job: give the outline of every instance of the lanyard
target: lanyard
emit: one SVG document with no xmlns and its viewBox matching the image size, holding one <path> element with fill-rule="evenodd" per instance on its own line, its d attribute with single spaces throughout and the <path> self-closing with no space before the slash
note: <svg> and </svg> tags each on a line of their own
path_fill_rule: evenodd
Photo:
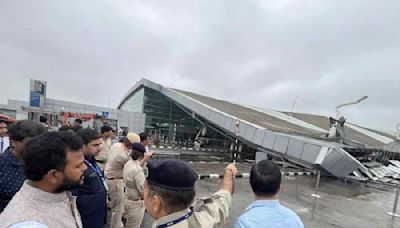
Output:
<svg viewBox="0 0 400 228">
<path fill-rule="evenodd" d="M 95 171 L 96 173 L 100 178 L 106 190 L 108 191 L 108 187 L 106 183 L 105 179 L 100 168 L 96 165 L 94 165 L 87 160 L 85 159 L 84 161 L 86 165 L 87 165 Z"/>
<path fill-rule="evenodd" d="M 157 226 L 157 228 L 164 228 L 172 226 L 184 220 L 185 220 L 190 217 L 193 213 L 191 210 L 190 212 L 183 216 L 177 219 L 167 223 L 160 225 Z"/>
</svg>

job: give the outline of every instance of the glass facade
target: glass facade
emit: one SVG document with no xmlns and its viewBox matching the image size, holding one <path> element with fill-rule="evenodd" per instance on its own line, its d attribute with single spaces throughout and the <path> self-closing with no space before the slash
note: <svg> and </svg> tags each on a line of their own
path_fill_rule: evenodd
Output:
<svg viewBox="0 0 400 228">
<path fill-rule="evenodd" d="M 184 145 L 193 142 L 197 133 L 201 129 L 201 124 L 190 115 L 184 111 L 164 95 L 159 92 L 149 88 L 142 87 L 133 94 L 122 104 L 120 109 L 123 110 L 137 112 L 141 112 L 146 114 L 145 128 L 147 133 L 150 133 L 155 141 L 159 140 L 168 143 L 175 142 Z"/>
<path fill-rule="evenodd" d="M 144 92 L 144 90 L 145 90 L 143 87 L 137 91 L 130 96 L 123 104 L 120 108 L 122 110 L 133 112 L 136 112 L 143 113 Z"/>
<path fill-rule="evenodd" d="M 235 140 L 234 136 L 228 134 L 222 129 L 214 125 L 210 122 L 197 115 L 195 119 L 191 112 L 179 106 L 172 100 L 160 92 L 144 86 L 137 88 L 121 105 L 120 109 L 125 111 L 140 112 L 145 114 L 145 132 L 150 135 L 154 145 L 158 145 L 180 147 L 210 148 L 231 153 L 234 150 Z M 243 158 L 254 159 L 254 150 L 244 144 L 240 143 L 240 153 L 252 155 L 248 157 L 243 156 Z"/>
</svg>

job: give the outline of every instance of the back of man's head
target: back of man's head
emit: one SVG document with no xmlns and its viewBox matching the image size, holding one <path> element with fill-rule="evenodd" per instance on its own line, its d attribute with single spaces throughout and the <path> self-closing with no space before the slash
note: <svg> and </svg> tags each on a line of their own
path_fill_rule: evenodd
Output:
<svg viewBox="0 0 400 228">
<path fill-rule="evenodd" d="M 141 142 L 142 142 L 148 139 L 148 134 L 147 134 L 143 132 L 139 134 Z"/>
<path fill-rule="evenodd" d="M 196 192 L 195 189 L 195 183 L 198 177 L 197 173 L 193 169 L 188 163 L 178 160 L 152 160 L 148 162 L 147 167 L 148 168 L 147 185 L 150 191 L 148 197 L 145 195 L 145 202 L 155 202 L 151 199 L 157 196 L 161 197 L 163 202 L 162 206 L 164 211 L 168 214 L 170 214 L 189 208 L 195 197 Z M 157 212 L 152 210 L 152 206 L 151 208 L 146 208 L 151 216 L 158 219 Z"/>
<path fill-rule="evenodd" d="M 47 117 L 43 116 L 41 116 L 40 115 L 39 120 L 41 123 L 46 123 L 47 121 Z"/>
<path fill-rule="evenodd" d="M 35 181 L 40 181 L 50 170 L 55 169 L 59 171 L 63 171 L 67 163 L 66 155 L 68 151 L 80 151 L 83 145 L 82 140 L 77 134 L 69 131 L 64 131 L 60 132 L 48 132 L 34 138 L 27 143 L 24 151 L 22 154 L 23 166 L 27 179 Z"/>
<path fill-rule="evenodd" d="M 132 145 L 131 152 L 131 156 L 133 160 L 137 160 L 144 156 L 144 154 L 146 151 L 145 147 L 140 143 L 133 143 Z"/>
<path fill-rule="evenodd" d="M 270 160 L 262 160 L 253 165 L 251 169 L 250 178 L 250 184 L 252 188 L 254 193 L 256 196 L 267 197 L 275 196 L 279 191 L 281 184 L 281 173 L 279 167 L 275 163 Z"/>
<path fill-rule="evenodd" d="M 103 125 L 101 128 L 101 133 L 105 133 L 113 130 L 113 128 L 112 127 L 107 125 Z"/>
<path fill-rule="evenodd" d="M 88 143 L 94 140 L 100 139 L 101 137 L 100 135 L 96 130 L 88 128 L 84 128 L 86 129 L 81 129 L 75 133 L 80 136 L 83 141 L 84 146 L 90 144 Z"/>
<path fill-rule="evenodd" d="M 34 121 L 28 120 L 23 120 L 12 124 L 9 128 L 8 131 L 9 138 L 12 140 L 19 141 L 23 141 L 24 139 L 34 137 L 43 133 L 47 130 L 40 124 Z"/>
<path fill-rule="evenodd" d="M 76 124 L 80 124 L 79 125 L 83 123 L 84 122 L 80 119 L 78 118 L 74 120 L 75 125 Z"/>
</svg>

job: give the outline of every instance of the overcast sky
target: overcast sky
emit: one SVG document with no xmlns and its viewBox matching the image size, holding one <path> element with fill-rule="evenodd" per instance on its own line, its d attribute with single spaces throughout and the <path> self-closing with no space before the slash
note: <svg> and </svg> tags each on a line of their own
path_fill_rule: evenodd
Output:
<svg viewBox="0 0 400 228">
<path fill-rule="evenodd" d="M 400 123 L 400 1 L 346 1 L 237 1 L 233 0 L 185 1 L 180 0 L 138 1 L 103 1 L 99 0 L 73 1 L 34 1 L 0 0 L 0 103 L 6 103 L 8 98 L 28 100 L 30 77 L 48 82 L 47 97 L 115 108 L 127 91 L 141 78 L 146 78 L 166 86 L 227 100 L 268 108 L 289 111 L 297 95 L 297 101 L 293 111 L 327 115 L 335 115 L 334 106 L 353 101 L 365 95 L 370 97 L 360 104 L 345 108 L 342 112 L 348 121 L 370 127 L 394 131 L 396 123 Z"/>
</svg>

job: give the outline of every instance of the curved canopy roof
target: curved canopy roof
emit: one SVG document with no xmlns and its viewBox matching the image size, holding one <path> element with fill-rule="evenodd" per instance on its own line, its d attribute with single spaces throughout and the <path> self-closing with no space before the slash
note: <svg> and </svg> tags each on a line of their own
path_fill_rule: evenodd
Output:
<svg viewBox="0 0 400 228">
<path fill-rule="evenodd" d="M 261 151 L 264 150 L 277 153 L 289 158 L 294 159 L 314 165 L 319 165 L 334 175 L 341 177 L 345 176 L 359 168 L 364 168 L 358 161 L 341 148 L 349 147 L 347 146 L 333 142 L 323 137 L 328 133 L 329 127 L 329 118 L 317 115 L 297 113 L 290 113 L 244 105 L 200 95 L 190 92 L 168 88 L 145 79 L 142 79 L 129 91 L 120 103 L 119 108 L 140 88 L 147 87 L 158 91 L 186 109 L 191 111 L 195 115 L 199 116 L 223 130 L 227 133 L 234 135 L 236 121 L 240 120 L 240 130 L 239 137 L 241 141 L 251 144 Z M 385 145 L 394 141 L 394 136 L 388 134 L 347 123 L 345 126 L 346 132 L 346 136 L 352 141 L 367 147 L 380 147 Z"/>
</svg>

